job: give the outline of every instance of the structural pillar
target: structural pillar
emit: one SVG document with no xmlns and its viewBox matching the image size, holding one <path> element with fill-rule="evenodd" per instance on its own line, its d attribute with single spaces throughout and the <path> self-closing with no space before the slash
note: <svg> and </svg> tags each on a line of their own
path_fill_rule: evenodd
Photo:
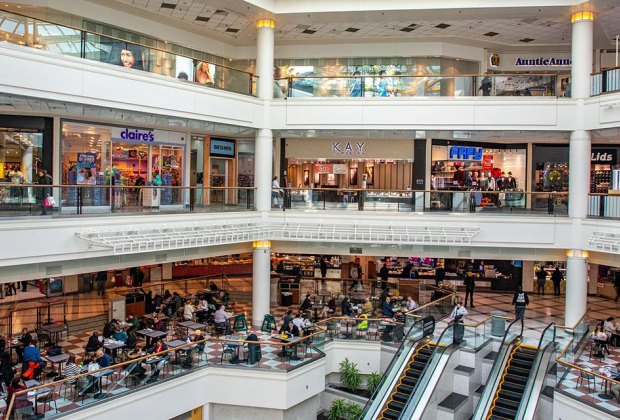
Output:
<svg viewBox="0 0 620 420">
<path fill-rule="evenodd" d="M 568 199 L 569 205 L 569 217 L 583 219 L 587 217 L 590 187 L 590 172 L 591 140 L 590 133 L 584 130 L 576 130 L 571 133 L 569 147 L 569 195 Z"/>
<path fill-rule="evenodd" d="M 587 261 L 588 252 L 577 250 L 569 250 L 567 254 L 566 273 L 565 319 L 565 325 L 572 328 L 585 313 L 587 309 L 587 282 L 588 278 Z"/>
<path fill-rule="evenodd" d="M 257 48 L 256 73 L 258 77 L 257 84 L 257 94 L 260 99 L 268 100 L 273 99 L 274 62 L 274 34 L 275 22 L 271 19 L 262 19 L 257 22 Z"/>
<path fill-rule="evenodd" d="M 264 315 L 270 313 L 270 283 L 271 261 L 270 257 L 271 245 L 270 241 L 255 241 L 253 244 L 254 249 L 253 254 L 253 272 L 252 295 L 252 326 L 260 328 Z"/>
</svg>

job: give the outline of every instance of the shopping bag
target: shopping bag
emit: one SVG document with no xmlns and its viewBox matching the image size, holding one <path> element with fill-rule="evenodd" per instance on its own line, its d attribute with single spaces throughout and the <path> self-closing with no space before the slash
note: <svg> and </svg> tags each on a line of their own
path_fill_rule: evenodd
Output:
<svg viewBox="0 0 620 420">
<path fill-rule="evenodd" d="M 55 199 L 51 196 L 49 196 L 45 199 L 44 204 L 47 207 L 52 207 L 56 204 Z"/>
</svg>

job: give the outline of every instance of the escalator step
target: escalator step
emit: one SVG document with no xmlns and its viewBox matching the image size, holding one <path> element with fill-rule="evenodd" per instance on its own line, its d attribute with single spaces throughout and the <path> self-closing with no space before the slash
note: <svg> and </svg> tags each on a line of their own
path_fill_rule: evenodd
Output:
<svg viewBox="0 0 620 420">
<path fill-rule="evenodd" d="M 405 406 L 405 404 L 397 401 L 392 400 L 394 401 L 389 402 L 387 408 L 388 406 L 388 409 L 399 412 L 402 412 Z"/>
<path fill-rule="evenodd" d="M 409 377 L 410 376 L 406 376 L 402 378 L 402 382 L 405 386 L 406 385 L 413 387 L 415 386 L 417 382 L 417 378 Z"/>
<path fill-rule="evenodd" d="M 425 355 L 430 356 L 432 352 L 432 348 L 428 347 L 426 347 L 419 350 L 418 354 L 422 354 Z"/>
<path fill-rule="evenodd" d="M 516 366 L 530 369 L 533 363 L 533 360 L 517 359 L 515 359 L 513 358 L 510 363 L 511 366 Z"/>
<path fill-rule="evenodd" d="M 524 389 L 523 385 L 516 384 L 508 382 L 504 382 L 501 387 L 502 390 L 507 390 L 518 394 L 522 394 Z"/>
<path fill-rule="evenodd" d="M 407 402 L 410 396 L 410 394 L 406 394 L 399 391 L 401 390 L 399 390 L 391 397 L 395 400 L 400 402 L 405 403 Z"/>
<path fill-rule="evenodd" d="M 422 363 L 415 361 L 414 361 L 409 364 L 409 368 L 413 368 L 421 371 L 425 368 L 427 364 L 426 363 Z"/>
<path fill-rule="evenodd" d="M 418 362 L 427 363 L 430 357 L 427 355 L 426 355 L 419 354 L 414 357 L 414 361 Z"/>
<path fill-rule="evenodd" d="M 510 365 L 507 371 L 508 373 L 524 377 L 529 377 L 530 371 L 529 367 L 528 369 Z"/>
<path fill-rule="evenodd" d="M 521 359 L 525 359 L 532 360 L 535 358 L 536 354 L 536 352 L 526 352 L 517 350 L 517 351 L 514 352 L 513 357 Z"/>
<path fill-rule="evenodd" d="M 516 393 L 503 389 L 498 393 L 499 397 L 504 399 L 516 401 L 520 402 L 522 398 L 522 394 Z"/>
<path fill-rule="evenodd" d="M 388 419 L 398 419 L 400 416 L 401 412 L 394 411 L 389 409 L 388 409 L 383 412 L 383 418 Z"/>
<path fill-rule="evenodd" d="M 493 410 L 492 414 L 495 415 L 503 417 L 507 419 L 515 419 L 516 413 L 515 411 L 501 407 L 495 406 Z"/>
<path fill-rule="evenodd" d="M 409 385 L 403 384 L 402 384 L 398 386 L 397 392 L 409 395 L 413 392 L 414 387 Z"/>
<path fill-rule="evenodd" d="M 422 372 L 420 370 L 412 369 L 408 369 L 405 374 L 406 376 L 415 378 L 419 378 Z"/>
<path fill-rule="evenodd" d="M 509 373 L 508 372 L 505 376 L 505 380 L 512 383 L 519 384 L 524 386 L 527 382 L 527 377 L 520 376 Z"/>
<path fill-rule="evenodd" d="M 507 420 L 507 418 L 506 417 L 502 417 L 497 415 L 491 415 L 490 419 L 493 420 Z"/>
<path fill-rule="evenodd" d="M 515 401 L 501 398 L 498 398 L 495 403 L 497 407 L 500 407 L 515 411 L 515 412 L 519 409 L 520 402 Z"/>
</svg>

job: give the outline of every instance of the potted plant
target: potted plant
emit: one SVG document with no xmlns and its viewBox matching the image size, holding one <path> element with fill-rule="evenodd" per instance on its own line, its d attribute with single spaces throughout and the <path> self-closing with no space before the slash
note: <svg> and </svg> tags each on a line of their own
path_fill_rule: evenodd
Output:
<svg viewBox="0 0 620 420">
<path fill-rule="evenodd" d="M 362 408 L 357 405 L 356 403 L 346 402 L 342 399 L 337 399 L 333 401 L 327 414 L 327 420 L 355 420 L 359 419 L 362 413 Z"/>
<path fill-rule="evenodd" d="M 361 384 L 362 380 L 360 372 L 356 364 L 348 360 L 346 357 L 340 364 L 340 380 L 343 386 L 352 393 L 355 393 Z"/>
<path fill-rule="evenodd" d="M 372 397 L 379 387 L 381 383 L 382 377 L 382 375 L 377 372 L 373 372 L 371 373 L 370 373 L 367 379 L 367 389 L 369 397 Z"/>
</svg>

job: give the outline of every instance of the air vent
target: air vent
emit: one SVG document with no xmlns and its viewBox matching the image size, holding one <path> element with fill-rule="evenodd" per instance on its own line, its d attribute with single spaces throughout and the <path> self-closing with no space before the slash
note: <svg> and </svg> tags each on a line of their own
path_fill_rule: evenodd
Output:
<svg viewBox="0 0 620 420">
<path fill-rule="evenodd" d="M 162 3 L 161 8 L 164 9 L 175 9 L 177 5 L 176 4 L 166 3 Z"/>
<path fill-rule="evenodd" d="M 519 40 L 521 41 L 519 42 L 528 43 L 534 41 L 534 39 L 530 38 L 524 38 Z"/>
<path fill-rule="evenodd" d="M 239 29 L 232 28 L 228 28 L 224 31 L 227 32 L 231 33 L 235 33 L 239 32 Z"/>
<path fill-rule="evenodd" d="M 349 32 L 354 33 L 359 31 L 361 29 L 357 28 L 352 27 L 345 29 L 345 32 Z"/>
<path fill-rule="evenodd" d="M 352 254 L 361 254 L 363 253 L 363 249 L 360 247 L 350 247 L 350 249 L 349 253 Z"/>
<path fill-rule="evenodd" d="M 491 37 L 493 37 L 499 35 L 499 33 L 495 32 L 491 32 L 493 31 L 489 32 L 488 32 L 484 34 L 484 36 Z"/>
<path fill-rule="evenodd" d="M 60 265 L 56 265 L 58 266 L 46 266 L 45 268 L 45 272 L 47 276 L 58 275 L 62 274 L 62 266 Z"/>
<path fill-rule="evenodd" d="M 437 25 L 434 27 L 441 29 L 445 29 L 451 26 L 450 24 L 441 23 Z"/>
<path fill-rule="evenodd" d="M 168 258 L 167 255 L 168 254 L 156 254 L 155 257 L 155 261 L 159 263 L 160 262 L 166 262 Z"/>
<path fill-rule="evenodd" d="M 415 30 L 415 28 L 407 27 L 399 29 L 399 31 L 406 32 L 411 32 Z"/>
<path fill-rule="evenodd" d="M 301 32 L 304 34 L 313 34 L 317 32 L 316 30 L 308 29 L 305 30 Z"/>
<path fill-rule="evenodd" d="M 210 19 L 210 17 L 203 16 L 200 16 L 196 17 L 195 21 L 206 22 L 208 22 Z"/>
</svg>

